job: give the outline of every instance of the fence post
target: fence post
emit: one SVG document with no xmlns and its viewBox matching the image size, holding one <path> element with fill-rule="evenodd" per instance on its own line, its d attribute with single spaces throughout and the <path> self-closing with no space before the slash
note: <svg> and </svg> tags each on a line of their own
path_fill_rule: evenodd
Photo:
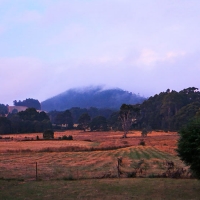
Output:
<svg viewBox="0 0 200 200">
<path fill-rule="evenodd" d="M 120 158 L 116 158 L 118 159 L 117 168 L 118 174 L 118 178 L 120 178 L 120 172 L 121 174 L 120 167 L 120 166 L 122 162 L 122 157 L 118 157 Z"/>
<path fill-rule="evenodd" d="M 38 174 L 37 167 L 38 169 L 37 163 L 36 161 L 36 182 L 38 178 Z"/>
</svg>

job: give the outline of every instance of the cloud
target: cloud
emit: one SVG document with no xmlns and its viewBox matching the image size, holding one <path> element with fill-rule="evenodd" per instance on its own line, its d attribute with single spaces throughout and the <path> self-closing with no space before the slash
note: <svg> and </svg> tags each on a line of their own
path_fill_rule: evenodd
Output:
<svg viewBox="0 0 200 200">
<path fill-rule="evenodd" d="M 21 57 L 17 57 L 13 58 L 0 58 L 0 62 L 2 67 L 0 69 L 0 78 L 1 82 L 0 87 L 0 91 L 4 91 L 0 96 L 1 101 L 4 102 L 7 100 L 7 103 L 9 103 L 16 98 L 28 98 L 29 94 L 31 96 L 39 92 L 41 88 L 41 85 L 45 83 L 46 80 L 47 82 L 47 76 L 46 78 L 45 73 L 46 69 L 42 66 L 44 66 L 42 62 L 37 59 L 33 58 Z"/>
<path fill-rule="evenodd" d="M 164 52 L 166 53 L 159 52 L 159 53 L 153 50 L 149 49 L 143 49 L 139 57 L 135 62 L 133 61 L 134 64 L 139 67 L 143 69 L 150 70 L 151 70 L 157 67 L 157 63 L 165 63 L 165 62 L 169 64 L 172 62 L 175 62 L 175 60 L 186 55 L 186 52 L 182 51 L 178 52 L 174 51 Z"/>
</svg>

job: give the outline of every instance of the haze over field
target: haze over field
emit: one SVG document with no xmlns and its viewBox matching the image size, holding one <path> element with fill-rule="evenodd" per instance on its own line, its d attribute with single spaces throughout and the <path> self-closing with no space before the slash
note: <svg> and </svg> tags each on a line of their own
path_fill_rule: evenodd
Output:
<svg viewBox="0 0 200 200">
<path fill-rule="evenodd" d="M 82 87 L 93 85 L 103 85 L 107 88 L 120 88 L 147 97 L 165 90 L 169 88 L 178 91 L 191 86 L 200 88 L 200 81 L 199 77 L 200 71 L 200 28 L 199 24 L 200 16 L 200 0 L 143 0 L 139 1 L 133 0 L 95 0 L 91 1 L 81 0 L 15 0 L 0 0 L 0 103 L 12 105 L 13 100 L 22 100 L 28 98 L 34 98 L 42 101 L 61 93 L 71 88 Z"/>
</svg>

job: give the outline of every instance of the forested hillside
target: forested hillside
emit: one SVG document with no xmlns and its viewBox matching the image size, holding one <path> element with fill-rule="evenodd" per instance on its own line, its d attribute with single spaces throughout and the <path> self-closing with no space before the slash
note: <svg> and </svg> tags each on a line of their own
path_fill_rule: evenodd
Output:
<svg viewBox="0 0 200 200">
<path fill-rule="evenodd" d="M 130 104 L 142 103 L 145 99 L 145 98 L 130 92 L 125 91 L 120 89 L 114 89 L 104 90 L 103 91 L 101 87 L 97 87 L 95 88 L 91 88 L 86 90 L 82 90 L 72 89 L 65 92 L 56 96 L 46 100 L 41 103 L 42 109 L 42 110 L 49 111 L 55 110 L 59 111 L 63 111 L 67 109 L 69 109 L 73 107 L 88 108 L 92 107 L 101 108 L 119 109 L 120 107 L 123 103 Z"/>
<path fill-rule="evenodd" d="M 148 125 L 152 127 L 152 129 L 173 130 L 177 130 L 182 126 L 185 124 L 194 117 L 200 114 L 200 93 L 198 89 L 198 88 L 193 87 L 189 87 L 189 88 L 181 90 L 180 92 L 177 92 L 173 90 L 171 92 L 169 89 L 165 92 L 161 92 L 161 93 L 149 98 L 149 99 L 145 101 L 140 105 L 141 111 L 140 110 L 141 113 L 139 121 L 140 122 L 140 126 L 146 126 Z"/>
<path fill-rule="evenodd" d="M 126 122 L 130 122 L 128 129 L 149 130 L 156 130 L 177 131 L 195 117 L 200 117 L 200 93 L 198 88 L 192 87 L 178 91 L 168 89 L 168 90 L 155 95 L 144 101 L 144 98 L 138 96 L 118 89 L 112 90 L 107 90 L 103 91 L 99 89 L 80 92 L 72 90 L 48 100 L 42 103 L 43 109 L 51 110 L 48 115 L 44 112 L 37 112 L 35 108 L 29 108 L 25 111 L 6 114 L 8 113 L 7 106 L 0 104 L 0 134 L 7 133 L 39 132 L 51 127 L 52 123 L 58 126 L 62 124 L 67 124 L 66 129 L 73 129 L 75 124 L 82 124 L 82 129 L 85 129 L 86 125 L 92 130 L 123 130 L 122 113 L 126 120 Z M 130 115 L 130 113 L 134 111 L 134 107 L 138 110 L 137 115 Z M 72 105 L 77 105 L 79 102 L 79 107 L 75 107 Z M 117 105 L 121 108 L 114 109 Z M 97 107 L 92 107 L 94 105 Z"/>
</svg>

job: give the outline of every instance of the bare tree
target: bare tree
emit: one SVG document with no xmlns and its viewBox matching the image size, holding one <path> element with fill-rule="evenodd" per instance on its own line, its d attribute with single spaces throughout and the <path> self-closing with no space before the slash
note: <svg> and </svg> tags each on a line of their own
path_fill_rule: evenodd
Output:
<svg viewBox="0 0 200 200">
<path fill-rule="evenodd" d="M 134 122 L 135 122 L 140 110 L 139 105 L 132 105 L 122 104 L 122 106 L 120 108 L 120 112 L 119 117 L 121 121 L 123 130 L 124 132 L 123 138 L 127 138 L 127 134 L 131 127 Z"/>
</svg>

